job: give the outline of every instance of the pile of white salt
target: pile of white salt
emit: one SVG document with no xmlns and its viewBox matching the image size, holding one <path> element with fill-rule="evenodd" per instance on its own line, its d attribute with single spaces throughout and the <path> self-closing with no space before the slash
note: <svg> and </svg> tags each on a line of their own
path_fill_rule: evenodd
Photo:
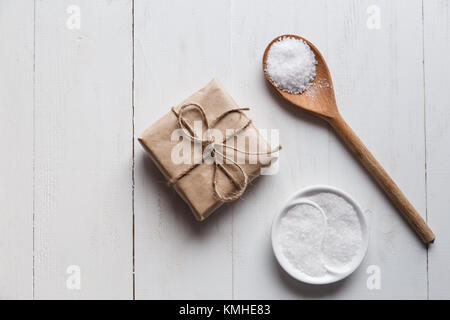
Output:
<svg viewBox="0 0 450 320">
<path fill-rule="evenodd" d="M 321 277 L 327 273 L 327 267 L 334 270 L 347 266 L 358 253 L 362 245 L 362 234 L 360 222 L 357 213 L 352 205 L 347 200 L 333 193 L 323 192 L 311 196 L 307 199 L 313 203 L 300 203 L 290 208 L 281 220 L 278 232 L 278 240 L 284 256 L 293 267 L 312 277 Z"/>
<path fill-rule="evenodd" d="M 302 93 L 311 86 L 316 75 L 316 66 L 317 62 L 314 53 L 306 42 L 302 40 L 290 37 L 282 37 L 271 45 L 267 55 L 265 71 L 276 87 L 284 91 L 295 94 Z"/>
</svg>

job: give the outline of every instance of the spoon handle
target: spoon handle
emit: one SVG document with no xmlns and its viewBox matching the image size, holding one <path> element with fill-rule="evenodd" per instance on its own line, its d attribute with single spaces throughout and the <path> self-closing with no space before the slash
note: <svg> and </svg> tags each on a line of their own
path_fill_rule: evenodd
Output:
<svg viewBox="0 0 450 320">
<path fill-rule="evenodd" d="M 391 178 L 350 127 L 339 114 L 335 117 L 327 119 L 327 120 L 351 150 L 357 158 L 364 166 L 385 192 L 394 204 L 403 215 L 408 222 L 420 237 L 425 244 L 433 243 L 435 239 L 435 235 L 420 215 Z"/>
</svg>

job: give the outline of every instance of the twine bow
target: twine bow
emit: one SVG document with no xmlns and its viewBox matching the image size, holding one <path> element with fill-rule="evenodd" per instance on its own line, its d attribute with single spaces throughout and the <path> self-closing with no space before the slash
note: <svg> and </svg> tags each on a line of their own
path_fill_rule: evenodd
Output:
<svg viewBox="0 0 450 320">
<path fill-rule="evenodd" d="M 190 107 L 194 107 L 201 115 L 203 121 L 207 129 L 211 129 L 226 116 L 232 113 L 250 110 L 250 108 L 234 108 L 226 111 L 220 115 L 210 124 L 202 106 L 196 103 L 187 103 L 182 106 L 178 112 L 172 107 L 173 113 L 177 116 L 179 125 L 183 132 L 191 141 L 201 143 L 203 148 L 207 147 L 212 149 L 210 153 L 214 163 L 213 184 L 214 195 L 221 201 L 226 202 L 237 200 L 245 191 L 249 182 L 248 176 L 242 167 L 233 159 L 226 156 L 218 150 L 218 147 L 231 149 L 246 155 L 266 155 L 274 153 L 280 150 L 281 146 L 267 152 L 253 153 L 225 144 L 227 140 L 237 135 L 248 127 L 251 123 L 250 119 L 240 128 L 236 130 L 233 134 L 226 138 L 221 142 L 214 141 L 214 137 L 206 137 L 208 138 L 199 137 L 188 123 L 183 116 L 183 112 Z M 226 195 L 222 194 L 217 187 L 217 169 L 220 168 L 236 187 L 236 190 Z M 226 167 L 218 160 L 217 155 L 222 158 L 228 160 L 228 164 L 234 165 L 240 173 L 241 179 L 236 179 Z M 172 186 L 192 170 L 200 164 L 198 163 L 188 168 L 177 176 L 168 181 L 168 185 Z"/>
</svg>

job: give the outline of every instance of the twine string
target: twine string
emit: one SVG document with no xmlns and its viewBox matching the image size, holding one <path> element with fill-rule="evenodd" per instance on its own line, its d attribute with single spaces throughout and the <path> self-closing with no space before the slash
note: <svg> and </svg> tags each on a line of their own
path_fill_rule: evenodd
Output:
<svg viewBox="0 0 450 320">
<path fill-rule="evenodd" d="M 185 134 L 191 141 L 201 143 L 203 147 L 211 147 L 210 155 L 213 161 L 214 167 L 213 179 L 212 183 L 215 196 L 220 200 L 224 202 L 234 201 L 241 197 L 247 187 L 249 182 L 249 178 L 243 167 L 231 158 L 226 156 L 218 150 L 218 147 L 223 148 L 231 149 L 246 155 L 268 155 L 276 152 L 280 150 L 281 146 L 269 151 L 252 153 L 223 143 L 237 135 L 248 127 L 251 123 L 250 118 L 243 126 L 221 142 L 216 142 L 214 137 L 198 137 L 195 131 L 184 118 L 183 113 L 187 108 L 192 107 L 199 112 L 207 130 L 212 128 L 219 122 L 228 115 L 232 113 L 241 113 L 251 108 L 236 108 L 230 109 L 221 114 L 210 124 L 206 115 L 204 108 L 199 103 L 187 103 L 182 106 L 178 112 L 172 107 L 173 113 L 178 117 L 178 124 Z M 217 180 L 218 175 L 217 170 L 219 167 L 235 186 L 236 190 L 226 195 L 219 190 Z M 168 181 L 168 185 L 172 186 L 200 164 L 197 163 L 188 168 L 178 175 Z M 222 163 L 224 158 L 227 160 L 227 164 L 230 164 L 237 168 L 241 179 L 237 179 Z M 218 161 L 217 155 L 221 157 L 222 161 Z"/>
</svg>

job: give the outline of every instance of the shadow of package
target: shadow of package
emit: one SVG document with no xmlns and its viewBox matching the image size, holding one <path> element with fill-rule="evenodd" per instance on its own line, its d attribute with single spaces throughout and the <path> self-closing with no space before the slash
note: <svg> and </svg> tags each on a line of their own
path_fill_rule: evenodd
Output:
<svg viewBox="0 0 450 320">
<path fill-rule="evenodd" d="M 170 111 L 145 131 L 138 139 L 141 144 L 168 181 L 168 185 L 173 187 L 189 206 L 197 220 L 202 221 L 225 202 L 236 201 L 244 193 L 248 183 L 260 175 L 261 168 L 270 165 L 281 146 L 271 149 L 265 138 L 254 126 L 244 112 L 249 109 L 239 107 L 218 81 L 214 79 L 205 87 L 195 93 Z"/>
</svg>

